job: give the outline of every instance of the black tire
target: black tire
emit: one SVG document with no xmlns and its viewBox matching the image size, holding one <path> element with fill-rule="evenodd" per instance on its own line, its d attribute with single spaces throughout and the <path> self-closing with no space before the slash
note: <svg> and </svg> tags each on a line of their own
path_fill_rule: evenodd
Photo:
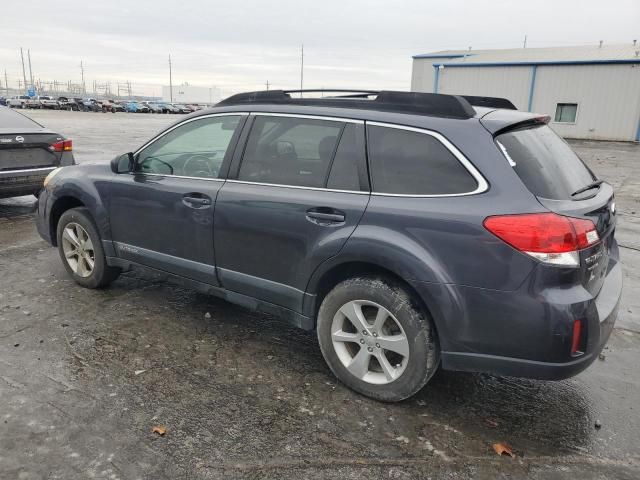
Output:
<svg viewBox="0 0 640 480">
<path fill-rule="evenodd" d="M 395 402 L 403 400 L 417 393 L 429 380 L 437 370 L 440 359 L 440 352 L 435 329 L 429 316 L 404 288 L 392 280 L 381 277 L 355 277 L 342 282 L 327 294 L 322 303 L 318 312 L 317 333 L 320 347 L 326 362 L 336 377 L 350 388 L 368 397 L 385 402 Z M 409 344 L 409 356 L 403 371 L 398 378 L 385 384 L 376 384 L 367 382 L 352 374 L 345 366 L 336 353 L 332 340 L 331 328 L 334 317 L 342 306 L 354 300 L 362 300 L 376 303 L 390 312 L 403 329 Z"/>
<path fill-rule="evenodd" d="M 115 267 L 111 267 L 107 265 L 104 251 L 102 247 L 101 238 L 88 209 L 82 207 L 68 210 L 60 217 L 57 228 L 57 241 L 59 253 L 65 268 L 74 281 L 83 287 L 93 289 L 105 287 L 118 277 L 120 273 L 120 269 Z M 90 275 L 86 277 L 82 277 L 74 272 L 64 254 L 62 237 L 65 227 L 70 223 L 75 223 L 79 225 L 86 231 L 90 238 L 93 245 L 94 259 L 94 267 Z"/>
</svg>

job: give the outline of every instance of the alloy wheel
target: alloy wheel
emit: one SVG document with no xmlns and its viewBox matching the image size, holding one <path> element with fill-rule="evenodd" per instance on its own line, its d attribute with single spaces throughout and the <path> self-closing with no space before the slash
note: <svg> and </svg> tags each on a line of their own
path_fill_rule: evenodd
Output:
<svg viewBox="0 0 640 480">
<path fill-rule="evenodd" d="M 365 382 L 378 385 L 391 383 L 402 375 L 406 368 L 409 360 L 409 342 L 403 328 L 395 317 L 384 307 L 376 303 L 365 300 L 353 300 L 343 305 L 336 313 L 333 319 L 331 329 L 331 339 L 335 352 L 345 368 L 354 376 Z"/>
<path fill-rule="evenodd" d="M 89 277 L 92 273 L 95 265 L 95 253 L 91 238 L 85 229 L 77 223 L 71 222 L 65 226 L 62 236 L 62 246 L 66 261 L 74 273 L 83 278 Z"/>
</svg>

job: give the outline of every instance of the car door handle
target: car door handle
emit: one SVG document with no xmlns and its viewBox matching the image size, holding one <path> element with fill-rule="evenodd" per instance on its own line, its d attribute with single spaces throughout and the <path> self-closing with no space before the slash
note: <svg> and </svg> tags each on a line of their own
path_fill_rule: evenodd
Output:
<svg viewBox="0 0 640 480">
<path fill-rule="evenodd" d="M 183 196 L 183 204 L 191 208 L 201 209 L 207 208 L 212 205 L 212 200 L 208 196 L 200 194 L 188 194 Z"/>
<path fill-rule="evenodd" d="M 332 208 L 324 207 L 316 207 L 306 211 L 306 216 L 308 220 L 314 223 L 321 224 L 330 224 L 341 223 L 345 222 L 346 217 L 344 212 Z"/>
</svg>

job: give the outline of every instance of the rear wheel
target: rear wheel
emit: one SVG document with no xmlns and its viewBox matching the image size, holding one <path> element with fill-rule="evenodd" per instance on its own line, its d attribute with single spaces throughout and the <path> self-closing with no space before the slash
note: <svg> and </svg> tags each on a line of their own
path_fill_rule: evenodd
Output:
<svg viewBox="0 0 640 480">
<path fill-rule="evenodd" d="M 429 317 L 405 289 L 391 280 L 371 277 L 357 277 L 345 281 L 336 286 L 324 299 L 318 313 L 317 335 L 324 358 L 332 371 L 341 381 L 354 390 L 375 399 L 389 402 L 403 400 L 413 395 L 422 388 L 436 371 L 439 361 L 439 349 L 433 325 Z"/>
<path fill-rule="evenodd" d="M 118 277 L 120 269 L 108 266 L 102 245 L 100 236 L 88 210 L 84 208 L 75 208 L 67 211 L 60 218 L 57 229 L 57 241 L 60 256 L 67 271 L 79 285 L 88 288 L 98 288 L 106 286 Z"/>
</svg>

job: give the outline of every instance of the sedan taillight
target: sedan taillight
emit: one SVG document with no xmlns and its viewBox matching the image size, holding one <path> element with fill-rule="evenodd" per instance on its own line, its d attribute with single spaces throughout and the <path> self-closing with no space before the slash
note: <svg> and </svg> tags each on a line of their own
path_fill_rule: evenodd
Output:
<svg viewBox="0 0 640 480">
<path fill-rule="evenodd" d="M 54 143 L 50 145 L 49 149 L 54 152 L 61 152 L 72 151 L 72 140 L 68 139 L 66 140 L 62 140 Z"/>
</svg>

